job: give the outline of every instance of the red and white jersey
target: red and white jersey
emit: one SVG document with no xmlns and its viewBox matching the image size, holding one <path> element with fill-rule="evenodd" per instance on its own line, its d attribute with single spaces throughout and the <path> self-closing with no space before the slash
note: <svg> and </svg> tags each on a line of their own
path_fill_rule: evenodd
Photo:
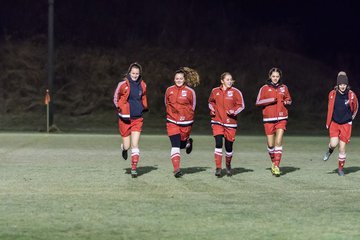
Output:
<svg viewBox="0 0 360 240">
<path fill-rule="evenodd" d="M 226 127 L 237 128 L 237 116 L 245 107 L 245 105 L 241 91 L 234 87 L 227 88 L 225 91 L 222 86 L 212 89 L 208 102 L 209 110 L 210 108 L 210 114 L 212 117 L 211 123 L 221 125 Z"/>
<path fill-rule="evenodd" d="M 193 123 L 195 107 L 196 107 L 196 96 L 195 91 L 191 88 L 185 85 L 179 86 L 173 85 L 166 89 L 164 102 L 165 102 L 167 117 L 167 121 L 168 121 L 181 126 L 187 126 Z"/>
<path fill-rule="evenodd" d="M 292 102 L 290 94 L 286 85 L 282 84 L 275 86 L 269 83 L 260 88 L 257 98 L 256 102 L 256 106 L 263 106 L 262 114 L 263 112 L 263 122 L 271 122 L 283 120 L 288 118 L 288 111 L 285 105 L 290 105 Z"/>
</svg>

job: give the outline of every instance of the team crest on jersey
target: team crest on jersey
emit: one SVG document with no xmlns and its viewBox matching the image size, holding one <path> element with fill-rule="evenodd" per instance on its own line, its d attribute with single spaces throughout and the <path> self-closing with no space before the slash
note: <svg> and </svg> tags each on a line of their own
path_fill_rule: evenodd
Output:
<svg viewBox="0 0 360 240">
<path fill-rule="evenodd" d="M 216 92 L 216 96 L 220 95 L 219 91 L 217 94 Z"/>
<path fill-rule="evenodd" d="M 187 91 L 186 90 L 182 90 L 181 95 L 182 97 L 186 97 L 187 95 Z"/>
<path fill-rule="evenodd" d="M 268 89 L 268 91 L 272 91 L 272 89 Z"/>
<path fill-rule="evenodd" d="M 280 87 L 280 92 L 284 93 L 285 91 L 285 87 Z"/>
<path fill-rule="evenodd" d="M 173 91 L 171 91 L 170 94 L 173 94 Z"/>
<path fill-rule="evenodd" d="M 228 91 L 227 94 L 228 97 L 232 97 L 233 95 L 233 91 Z"/>
</svg>

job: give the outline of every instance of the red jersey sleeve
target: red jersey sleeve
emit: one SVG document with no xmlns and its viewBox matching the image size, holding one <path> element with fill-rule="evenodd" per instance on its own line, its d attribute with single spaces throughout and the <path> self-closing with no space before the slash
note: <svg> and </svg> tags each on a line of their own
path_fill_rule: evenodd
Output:
<svg viewBox="0 0 360 240">
<path fill-rule="evenodd" d="M 216 106 L 214 95 L 214 89 L 213 89 L 210 94 L 208 101 L 208 106 L 210 110 L 210 115 L 215 115 L 215 104 Z"/>
<path fill-rule="evenodd" d="M 241 91 L 240 91 L 237 89 L 236 88 L 235 94 L 235 100 L 234 98 L 235 103 L 233 107 L 231 109 L 234 113 L 231 115 L 235 115 L 235 116 L 241 112 L 243 109 L 244 111 L 245 105 L 244 101 Z"/>
<path fill-rule="evenodd" d="M 357 97 L 354 92 L 351 92 L 351 97 L 350 95 L 352 106 L 352 118 L 353 120 L 356 116 L 358 111 L 359 104 L 358 106 L 358 101 Z"/>
<path fill-rule="evenodd" d="M 285 105 L 290 105 L 292 104 L 292 100 L 288 89 L 286 85 L 285 90 L 284 106 Z"/>
<path fill-rule="evenodd" d="M 259 91 L 256 102 L 256 106 L 266 106 L 277 102 L 277 99 L 274 97 L 270 97 L 266 96 L 266 93 L 267 87 L 265 84 Z"/>
</svg>

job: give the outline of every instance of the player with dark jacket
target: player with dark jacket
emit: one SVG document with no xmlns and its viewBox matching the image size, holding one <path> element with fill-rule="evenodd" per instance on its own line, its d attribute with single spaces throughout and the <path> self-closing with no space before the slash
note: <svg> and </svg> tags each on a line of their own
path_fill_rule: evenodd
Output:
<svg viewBox="0 0 360 240">
<path fill-rule="evenodd" d="M 118 85 L 115 91 L 113 101 L 118 111 L 119 121 L 118 119 L 119 130 L 123 143 L 121 144 L 122 154 L 123 158 L 126 160 L 128 156 L 127 152 L 131 144 L 131 174 L 133 178 L 137 177 L 137 165 L 139 161 L 140 152 L 138 147 L 140 135 L 142 130 L 143 120 L 142 113 L 148 110 L 148 107 L 146 93 L 146 85 L 142 78 L 142 69 L 140 64 L 136 63 L 132 63 L 129 67 L 128 71 L 123 80 Z"/>
<path fill-rule="evenodd" d="M 328 111 L 327 116 L 326 127 L 329 131 L 330 141 L 328 150 L 325 154 L 323 158 L 324 161 L 327 161 L 335 148 L 339 145 L 338 166 L 338 176 L 344 176 L 345 174 L 343 169 L 345 164 L 346 156 L 346 145 L 350 142 L 352 127 L 352 122 L 356 115 L 358 110 L 358 101 L 357 97 L 354 92 L 350 90 L 347 74 L 342 71 L 338 73 L 337 79 L 337 83 L 334 90 L 330 91 L 328 98 Z"/>
</svg>

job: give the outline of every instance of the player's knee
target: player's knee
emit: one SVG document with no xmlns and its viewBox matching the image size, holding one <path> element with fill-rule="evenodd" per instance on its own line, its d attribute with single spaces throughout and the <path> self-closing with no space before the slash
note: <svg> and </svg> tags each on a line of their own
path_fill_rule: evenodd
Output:
<svg viewBox="0 0 360 240">
<path fill-rule="evenodd" d="M 222 148 L 223 144 L 223 135 L 217 135 L 213 138 L 215 138 L 215 147 L 218 148 Z"/>
</svg>

